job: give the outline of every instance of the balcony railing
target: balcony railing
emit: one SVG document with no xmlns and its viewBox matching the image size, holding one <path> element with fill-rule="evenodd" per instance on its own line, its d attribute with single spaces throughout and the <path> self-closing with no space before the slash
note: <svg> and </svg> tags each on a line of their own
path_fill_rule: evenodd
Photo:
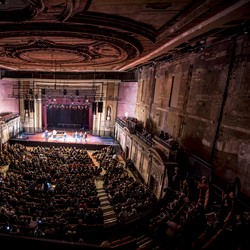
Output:
<svg viewBox="0 0 250 250">
<path fill-rule="evenodd" d="M 178 142 L 172 139 L 164 140 L 158 137 L 159 136 L 154 136 L 154 138 L 153 139 L 165 147 L 171 150 L 172 151 L 173 151 L 177 150 L 179 145 Z"/>
<path fill-rule="evenodd" d="M 164 140 L 157 136 L 150 133 L 143 128 L 142 127 L 139 121 L 136 120 L 138 119 L 132 118 L 125 118 L 117 117 L 116 121 L 121 127 L 125 127 L 128 128 L 131 133 L 134 134 L 147 144 L 147 145 L 152 146 L 154 140 L 159 143 L 166 148 L 167 148 L 172 151 L 176 151 L 178 149 L 179 145 L 177 141 L 171 138 L 167 140 Z"/>
<path fill-rule="evenodd" d="M 6 112 L 4 113 L 0 113 L 0 121 L 6 123 L 15 118 L 19 116 L 19 114 L 15 114 L 11 112 Z"/>
<path fill-rule="evenodd" d="M 137 131 L 135 131 L 135 136 L 136 134 L 138 138 L 139 137 L 142 141 L 146 143 L 147 145 L 152 146 L 152 138 L 151 134 L 147 134 L 146 136 Z"/>
</svg>

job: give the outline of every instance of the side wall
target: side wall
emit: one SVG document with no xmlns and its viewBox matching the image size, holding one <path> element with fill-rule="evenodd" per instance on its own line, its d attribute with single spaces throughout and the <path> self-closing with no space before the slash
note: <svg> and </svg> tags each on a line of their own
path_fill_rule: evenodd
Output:
<svg viewBox="0 0 250 250">
<path fill-rule="evenodd" d="M 117 111 L 117 116 L 120 117 L 124 117 L 126 112 L 129 117 L 134 117 L 135 115 L 136 98 L 137 94 L 137 82 L 121 82 L 119 88 L 118 100 Z"/>
<path fill-rule="evenodd" d="M 151 65 L 143 67 L 139 73 L 136 115 L 153 134 L 159 135 L 160 131 L 164 131 L 177 140 L 184 151 L 195 155 L 212 165 L 212 170 L 216 176 L 228 182 L 233 182 L 236 177 L 240 178 L 243 193 L 250 195 L 250 131 L 249 127 L 250 121 L 250 85 L 249 39 L 246 35 L 221 41 L 220 40 L 207 42 L 206 48 L 196 53 L 182 54 L 177 57 L 171 62 L 157 62 Z"/>
<path fill-rule="evenodd" d="M 2 112 L 6 112 L 19 113 L 19 100 L 12 97 L 13 91 L 13 85 L 17 85 L 17 81 L 3 80 L 0 79 L 0 113 Z"/>
</svg>

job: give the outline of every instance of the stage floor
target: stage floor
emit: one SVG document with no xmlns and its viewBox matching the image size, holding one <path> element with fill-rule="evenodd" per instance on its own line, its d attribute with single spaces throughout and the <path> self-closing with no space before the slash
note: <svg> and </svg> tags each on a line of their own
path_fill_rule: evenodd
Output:
<svg viewBox="0 0 250 250">
<path fill-rule="evenodd" d="M 75 133 L 76 131 L 71 132 L 67 131 L 67 135 L 65 139 L 63 132 L 65 131 L 57 131 L 56 136 L 53 136 L 52 131 L 48 131 L 49 136 L 46 139 L 45 134 L 45 132 L 30 134 L 22 133 L 15 137 L 10 140 L 10 143 L 20 143 L 24 144 L 28 146 L 39 146 L 37 145 L 46 146 L 68 146 L 83 147 L 89 149 L 95 149 L 106 146 L 110 145 L 119 146 L 119 144 L 111 137 L 94 136 L 89 133 L 88 132 L 86 142 L 83 137 L 79 137 L 79 135 L 81 131 L 77 131 L 78 135 L 77 140 L 75 137 Z"/>
</svg>

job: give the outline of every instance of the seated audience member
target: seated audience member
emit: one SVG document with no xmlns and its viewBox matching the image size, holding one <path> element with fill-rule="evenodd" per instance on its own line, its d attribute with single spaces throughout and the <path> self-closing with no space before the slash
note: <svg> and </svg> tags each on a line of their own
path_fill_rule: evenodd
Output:
<svg viewBox="0 0 250 250">
<path fill-rule="evenodd" d="M 204 209 L 206 209 L 208 205 L 209 199 L 209 195 L 210 191 L 208 181 L 206 177 L 207 176 L 203 176 L 202 175 L 201 180 L 198 184 L 199 196 L 198 203 L 202 205 L 203 205 Z"/>
</svg>

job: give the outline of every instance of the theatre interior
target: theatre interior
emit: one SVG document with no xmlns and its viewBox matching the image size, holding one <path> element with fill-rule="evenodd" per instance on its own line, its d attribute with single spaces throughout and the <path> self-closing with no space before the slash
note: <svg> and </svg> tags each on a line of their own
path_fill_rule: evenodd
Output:
<svg viewBox="0 0 250 250">
<path fill-rule="evenodd" d="M 209 250 L 216 249 L 239 250 L 249 249 L 250 213 L 250 43 L 249 35 L 250 0 L 41 0 L 0 0 L 0 234 L 1 246 L 26 248 L 49 247 L 64 249 L 180 250 Z"/>
</svg>

